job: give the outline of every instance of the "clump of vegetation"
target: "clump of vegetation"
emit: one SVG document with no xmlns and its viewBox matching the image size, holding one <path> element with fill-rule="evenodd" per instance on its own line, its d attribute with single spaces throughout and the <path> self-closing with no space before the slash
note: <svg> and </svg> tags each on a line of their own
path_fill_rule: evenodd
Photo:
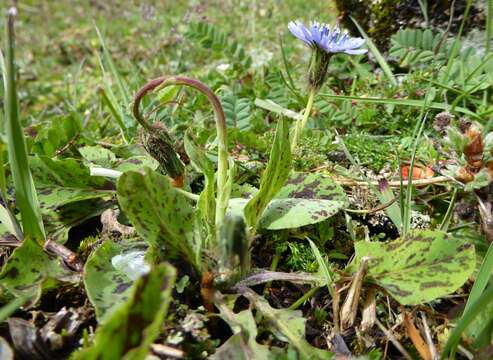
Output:
<svg viewBox="0 0 493 360">
<path fill-rule="evenodd" d="M 475 11 L 471 0 L 450 8 L 450 30 L 436 31 L 438 4 L 426 2 L 343 2 L 356 10 L 342 14 L 357 19 L 352 37 L 337 25 L 303 21 L 321 19 L 335 23 L 322 5 L 306 11 L 306 3 L 288 0 L 281 6 L 277 1 L 210 4 L 206 2 L 133 6 L 117 3 L 51 4 L 11 7 L 4 17 L 5 34 L 0 59 L 2 112 L 0 135 L 0 352 L 4 358 L 69 359 L 226 358 L 261 359 L 357 357 L 366 358 L 486 358 L 490 352 L 493 297 L 493 185 L 492 70 L 493 1 L 487 1 L 485 31 L 480 51 L 463 38 L 468 20 Z M 399 27 L 392 12 L 403 6 L 420 9 L 420 28 Z M 464 6 L 464 13 L 457 25 L 455 13 Z M 51 14 L 49 27 L 39 15 Z M 371 22 L 379 25 L 365 34 Z M 367 17 L 370 7 L 377 19 Z"/>
</svg>

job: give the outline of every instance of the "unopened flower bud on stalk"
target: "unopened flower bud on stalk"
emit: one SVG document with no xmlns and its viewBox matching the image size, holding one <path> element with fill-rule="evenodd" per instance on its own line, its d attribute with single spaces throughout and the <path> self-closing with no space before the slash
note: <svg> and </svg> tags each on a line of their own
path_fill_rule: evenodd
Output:
<svg viewBox="0 0 493 360">
<path fill-rule="evenodd" d="M 151 125 L 151 129 L 148 131 L 144 129 L 141 136 L 143 146 L 150 155 L 159 162 L 161 170 L 167 174 L 172 179 L 174 187 L 183 187 L 183 177 L 185 168 L 176 151 L 174 148 L 172 140 L 165 126 L 161 122 L 157 122 Z"/>
</svg>

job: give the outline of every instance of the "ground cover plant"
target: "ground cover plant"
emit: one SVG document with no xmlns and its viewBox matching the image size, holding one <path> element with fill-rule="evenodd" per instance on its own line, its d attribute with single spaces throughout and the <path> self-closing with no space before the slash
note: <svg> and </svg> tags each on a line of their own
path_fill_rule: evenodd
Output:
<svg viewBox="0 0 493 360">
<path fill-rule="evenodd" d="M 493 158 L 492 53 L 493 1 L 444 1 L 449 21 L 441 28 L 435 5 L 425 1 L 382 2 L 381 7 L 419 8 L 417 18 L 378 37 L 371 21 L 360 25 L 361 15 L 342 3 L 289 1 L 189 1 L 134 4 L 130 2 L 15 2 L 2 7 L 1 77 L 0 182 L 0 359 L 320 359 L 343 358 L 380 359 L 490 359 L 493 352 Z M 384 19 L 389 10 L 371 16 Z"/>
</svg>

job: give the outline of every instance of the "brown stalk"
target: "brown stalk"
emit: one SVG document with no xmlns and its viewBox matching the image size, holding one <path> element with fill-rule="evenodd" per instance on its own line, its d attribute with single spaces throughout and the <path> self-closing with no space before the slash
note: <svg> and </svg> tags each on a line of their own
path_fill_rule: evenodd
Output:
<svg viewBox="0 0 493 360">
<path fill-rule="evenodd" d="M 421 357 L 425 360 L 433 360 L 429 349 L 426 343 L 423 339 L 419 331 L 415 326 L 412 316 L 410 313 L 404 311 L 404 318 L 403 322 L 409 337 L 413 343 Z"/>
<path fill-rule="evenodd" d="M 59 256 L 69 268 L 73 270 L 81 273 L 83 269 L 83 265 L 78 258 L 77 254 L 73 252 L 64 246 L 48 238 L 44 244 L 44 250 L 49 253 Z"/>
<path fill-rule="evenodd" d="M 340 313 L 341 331 L 349 327 L 353 326 L 354 322 L 356 318 L 358 307 L 363 281 L 365 277 L 368 270 L 368 258 L 363 258 L 361 262 L 360 266 L 357 272 L 354 276 L 351 285 Z"/>
<path fill-rule="evenodd" d="M 374 325 L 376 321 L 376 295 L 377 291 L 375 287 L 370 287 L 366 294 L 365 300 L 363 304 L 362 310 L 362 314 L 361 329 L 365 332 L 371 329 Z"/>
<path fill-rule="evenodd" d="M 405 359 L 411 360 L 413 359 L 403 346 L 397 339 L 393 334 L 393 332 L 385 327 L 377 318 L 376 323 L 377 325 L 380 329 L 392 343 L 401 353 Z"/>
</svg>

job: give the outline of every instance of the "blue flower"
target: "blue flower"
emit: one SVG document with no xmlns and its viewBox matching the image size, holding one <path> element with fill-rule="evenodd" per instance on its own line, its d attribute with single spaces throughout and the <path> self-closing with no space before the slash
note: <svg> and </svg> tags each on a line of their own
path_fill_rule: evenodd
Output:
<svg viewBox="0 0 493 360">
<path fill-rule="evenodd" d="M 365 43 L 364 39 L 351 37 L 346 33 L 342 33 L 339 27 L 335 26 L 331 31 L 329 25 L 316 22 L 312 22 L 308 29 L 301 21 L 297 20 L 298 21 L 292 21 L 288 24 L 288 28 L 292 34 L 312 48 L 322 51 L 328 54 L 339 53 L 343 53 L 351 55 L 357 55 L 366 53 L 367 49 L 359 49 Z"/>
</svg>

